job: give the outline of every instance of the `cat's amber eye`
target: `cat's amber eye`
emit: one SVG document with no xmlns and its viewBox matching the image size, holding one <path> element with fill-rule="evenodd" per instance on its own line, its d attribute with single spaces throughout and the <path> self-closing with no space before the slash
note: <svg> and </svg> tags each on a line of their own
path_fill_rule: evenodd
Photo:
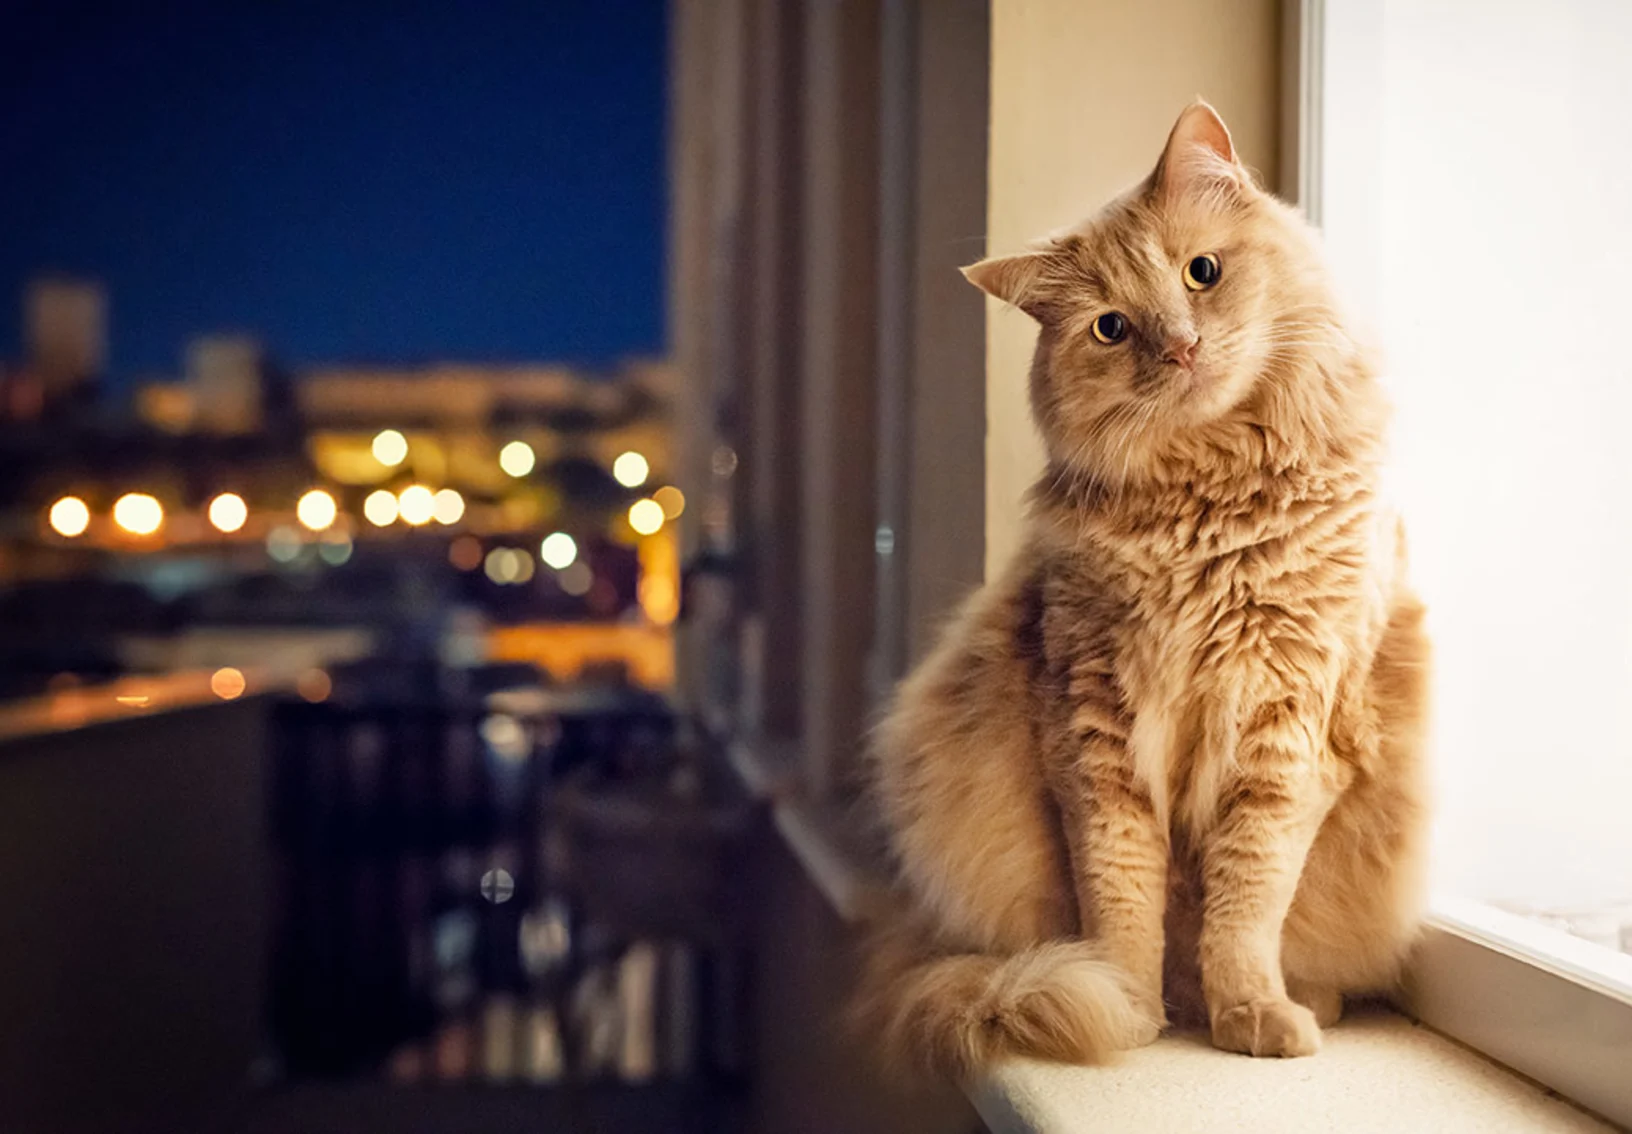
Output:
<svg viewBox="0 0 1632 1134">
<path fill-rule="evenodd" d="M 1185 265 L 1183 274 L 1184 284 L 1192 291 L 1204 290 L 1216 284 L 1221 274 L 1221 265 L 1218 255 L 1211 253 L 1207 253 L 1195 257 Z"/>
<path fill-rule="evenodd" d="M 1120 341 L 1127 334 L 1127 324 L 1125 318 L 1117 312 L 1107 312 L 1097 316 L 1092 325 L 1092 333 L 1099 342 L 1109 345 Z"/>
</svg>

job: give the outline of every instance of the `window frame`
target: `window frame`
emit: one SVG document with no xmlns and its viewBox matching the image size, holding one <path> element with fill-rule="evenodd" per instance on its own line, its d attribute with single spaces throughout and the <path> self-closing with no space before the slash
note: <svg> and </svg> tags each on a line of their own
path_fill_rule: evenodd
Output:
<svg viewBox="0 0 1632 1134">
<path fill-rule="evenodd" d="M 1422 939 L 1410 962 L 1397 1003 L 1410 1016 L 1623 1127 L 1632 1124 L 1632 958 L 1473 900 L 1438 894 L 1432 896 Z M 1301 207 L 1312 222 L 1324 228 L 1334 214 L 1345 218 L 1340 229 L 1329 233 L 1329 253 L 1340 272 L 1359 274 L 1360 296 L 1370 294 L 1370 252 L 1379 228 L 1366 183 L 1382 138 L 1374 98 L 1380 68 L 1385 0 L 1286 0 L 1283 30 L 1282 194 Z M 1336 136 L 1345 139 L 1341 150 L 1331 145 Z"/>
</svg>

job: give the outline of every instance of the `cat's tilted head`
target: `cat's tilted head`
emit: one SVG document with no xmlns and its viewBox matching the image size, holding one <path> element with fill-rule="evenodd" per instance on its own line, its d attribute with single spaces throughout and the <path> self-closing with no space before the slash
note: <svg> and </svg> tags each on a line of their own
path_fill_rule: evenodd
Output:
<svg viewBox="0 0 1632 1134">
<path fill-rule="evenodd" d="M 1300 216 L 1257 187 L 1237 157 L 1228 130 L 1213 108 L 1199 101 L 1182 112 L 1153 174 L 1082 224 L 1023 254 L 986 260 L 965 270 L 976 286 L 1028 313 L 1042 325 L 1031 381 L 1033 411 L 1053 465 L 1107 484 L 1129 480 L 1199 444 L 1217 446 L 1231 426 L 1245 429 L 1270 424 L 1285 431 L 1320 429 L 1326 407 L 1300 403 L 1329 401 L 1331 391 L 1297 388 L 1318 381 L 1324 355 L 1352 350 L 1334 314 L 1327 277 L 1313 233 Z"/>
</svg>

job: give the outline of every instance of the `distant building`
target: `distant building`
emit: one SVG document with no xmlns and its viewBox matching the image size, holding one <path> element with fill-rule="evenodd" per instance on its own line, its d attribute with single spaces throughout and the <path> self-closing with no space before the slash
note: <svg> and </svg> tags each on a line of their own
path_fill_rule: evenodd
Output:
<svg viewBox="0 0 1632 1134">
<path fill-rule="evenodd" d="M 25 300 L 25 335 L 29 368 L 39 376 L 47 403 L 55 402 L 94 383 L 103 373 L 107 360 L 107 303 L 105 291 L 98 282 L 46 277 L 30 283 Z"/>
<path fill-rule="evenodd" d="M 193 428 L 200 432 L 221 435 L 238 435 L 260 432 L 264 421 L 266 386 L 264 350 L 258 341 L 248 336 L 219 335 L 196 338 L 187 346 L 186 381 L 192 396 Z"/>
</svg>

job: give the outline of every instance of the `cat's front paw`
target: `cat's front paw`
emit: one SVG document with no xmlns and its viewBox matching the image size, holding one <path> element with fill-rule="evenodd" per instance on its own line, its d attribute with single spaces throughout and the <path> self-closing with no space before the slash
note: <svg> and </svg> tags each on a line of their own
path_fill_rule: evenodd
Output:
<svg viewBox="0 0 1632 1134">
<path fill-rule="evenodd" d="M 1138 1017 L 1129 1036 L 1127 1045 L 1129 1049 L 1147 1046 L 1157 1040 L 1168 1025 L 1165 1007 L 1160 997 L 1134 997 L 1134 1003 Z"/>
<path fill-rule="evenodd" d="M 1211 1032 L 1213 1045 L 1221 1049 L 1261 1057 L 1297 1057 L 1317 1053 L 1321 1043 L 1321 1032 L 1314 1015 L 1308 1008 L 1288 1000 L 1259 999 L 1226 1008 L 1214 1014 Z"/>
</svg>

